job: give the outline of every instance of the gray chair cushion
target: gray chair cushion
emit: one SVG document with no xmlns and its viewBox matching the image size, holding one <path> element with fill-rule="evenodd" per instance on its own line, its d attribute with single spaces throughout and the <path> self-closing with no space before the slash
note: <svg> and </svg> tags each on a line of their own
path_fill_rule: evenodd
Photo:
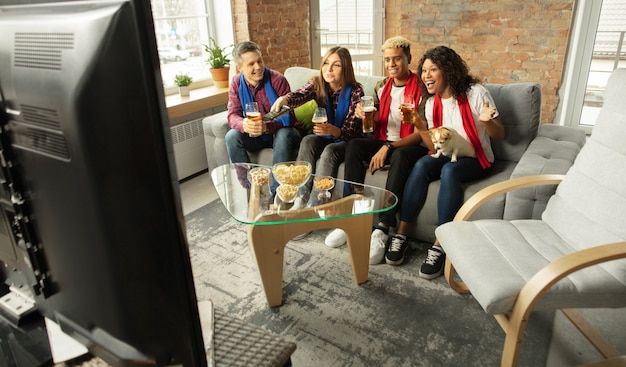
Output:
<svg viewBox="0 0 626 367">
<path fill-rule="evenodd" d="M 559 186 L 554 196 L 550 200 L 542 217 L 554 230 L 577 250 L 601 244 L 626 240 L 626 105 L 623 101 L 623 97 L 626 93 L 626 69 L 618 69 L 610 78 L 606 88 L 605 101 L 592 134 L 563 181 Z"/>
<path fill-rule="evenodd" d="M 480 220 L 465 222 L 450 222 L 437 228 L 436 234 L 458 274 L 466 284 L 474 297 L 488 314 L 503 314 L 510 311 L 520 290 L 533 275 L 551 262 L 575 250 L 570 244 L 553 231 L 547 223 L 540 220 L 507 221 L 503 220 Z M 626 305 L 626 274 L 622 273 L 621 280 L 603 265 L 584 269 L 565 278 L 555 284 L 538 303 L 534 309 L 584 308 L 599 307 L 622 307 Z M 624 259 L 613 262 L 621 264 L 622 269 L 626 268 Z"/>
</svg>

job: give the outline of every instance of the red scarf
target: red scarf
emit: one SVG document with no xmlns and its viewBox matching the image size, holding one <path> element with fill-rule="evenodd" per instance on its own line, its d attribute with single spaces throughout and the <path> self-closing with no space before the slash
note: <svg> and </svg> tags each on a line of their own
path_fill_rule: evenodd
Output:
<svg viewBox="0 0 626 367">
<path fill-rule="evenodd" d="M 388 123 L 388 119 L 390 111 L 391 98 L 390 95 L 393 84 L 393 78 L 389 77 L 383 88 L 383 91 L 380 100 L 380 108 L 377 128 L 374 134 L 374 139 L 387 140 L 386 133 Z M 404 95 L 413 95 L 415 99 L 416 109 L 420 99 L 420 90 L 417 81 L 417 76 L 413 73 L 409 71 L 409 77 L 405 86 Z M 414 126 L 409 124 L 401 124 L 400 133 L 401 138 L 412 134 L 414 130 Z"/>
<path fill-rule="evenodd" d="M 464 129 L 475 151 L 477 157 L 484 170 L 492 165 L 488 160 L 484 152 L 476 127 L 470 106 L 466 95 L 465 94 L 457 98 L 458 104 L 462 119 Z M 442 116 L 443 108 L 440 95 L 438 93 L 434 96 L 433 117 L 433 124 L 435 128 L 442 127 Z"/>
</svg>

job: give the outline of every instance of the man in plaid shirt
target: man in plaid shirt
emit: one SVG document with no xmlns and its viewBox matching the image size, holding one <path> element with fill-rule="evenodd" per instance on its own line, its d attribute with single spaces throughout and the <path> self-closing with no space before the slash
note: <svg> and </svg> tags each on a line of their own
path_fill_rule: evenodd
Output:
<svg viewBox="0 0 626 367">
<path fill-rule="evenodd" d="M 244 41 L 235 46 L 233 53 L 238 73 L 232 80 L 229 92 L 228 113 L 228 122 L 231 129 L 225 136 L 229 158 L 232 163 L 246 163 L 250 162 L 248 151 L 254 152 L 266 148 L 274 148 L 273 163 L 283 162 L 292 160 L 293 152 L 297 151 L 305 129 L 296 118 L 292 110 L 286 115 L 274 120 L 268 121 L 255 122 L 245 117 L 245 104 L 251 102 L 257 102 L 262 117 L 269 112 L 272 105 L 278 97 L 290 93 L 290 86 L 285 77 L 280 73 L 265 67 L 260 49 L 256 43 L 249 41 Z"/>
</svg>

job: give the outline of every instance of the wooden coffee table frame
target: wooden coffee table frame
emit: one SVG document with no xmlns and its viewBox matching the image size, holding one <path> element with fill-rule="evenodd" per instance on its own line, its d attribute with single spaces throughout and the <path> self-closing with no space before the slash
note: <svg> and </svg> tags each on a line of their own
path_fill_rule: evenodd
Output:
<svg viewBox="0 0 626 367">
<path fill-rule="evenodd" d="M 354 280 L 356 284 L 362 284 L 368 280 L 370 230 L 373 220 L 373 213 L 368 213 L 352 215 L 324 220 L 304 220 L 311 217 L 310 211 L 318 211 L 326 209 L 341 212 L 350 212 L 356 200 L 364 199 L 363 195 L 352 195 L 327 204 L 288 212 L 289 222 L 271 224 L 262 222 L 278 222 L 285 221 L 285 213 L 260 214 L 256 219 L 257 224 L 250 224 L 248 228 L 248 243 L 256 261 L 269 307 L 281 306 L 282 302 L 282 285 L 285 245 L 296 235 L 319 229 L 340 228 L 346 232 L 347 241 L 351 262 Z"/>
</svg>

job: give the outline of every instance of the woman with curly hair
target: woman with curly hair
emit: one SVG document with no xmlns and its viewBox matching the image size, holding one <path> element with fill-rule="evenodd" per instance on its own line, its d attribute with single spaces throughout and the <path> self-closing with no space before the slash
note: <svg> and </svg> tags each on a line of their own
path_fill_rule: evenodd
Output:
<svg viewBox="0 0 626 367">
<path fill-rule="evenodd" d="M 454 129 L 464 138 L 469 141 L 474 149 L 476 157 L 459 157 L 455 163 L 449 156 L 441 155 L 437 158 L 427 155 L 420 158 L 413 167 L 405 186 L 400 213 L 400 223 L 387 251 L 386 259 L 388 263 L 401 262 L 407 247 L 406 238 L 410 224 L 424 204 L 429 183 L 440 178 L 441 182 L 438 199 L 438 225 L 452 220 L 463 202 L 463 192 L 462 183 L 481 179 L 488 175 L 494 159 L 490 139 L 504 139 L 504 128 L 500 121 L 496 107 L 490 93 L 475 77 L 471 76 L 464 60 L 453 50 L 444 46 L 438 46 L 427 51 L 419 61 L 417 70 L 421 75 L 422 95 L 432 95 L 426 102 L 425 112 L 428 128 L 443 126 Z M 429 250 L 419 274 L 422 278 L 433 279 L 441 275 L 446 256 L 436 241 Z M 424 142 L 432 152 L 436 151 L 427 130 L 419 130 Z"/>
</svg>

